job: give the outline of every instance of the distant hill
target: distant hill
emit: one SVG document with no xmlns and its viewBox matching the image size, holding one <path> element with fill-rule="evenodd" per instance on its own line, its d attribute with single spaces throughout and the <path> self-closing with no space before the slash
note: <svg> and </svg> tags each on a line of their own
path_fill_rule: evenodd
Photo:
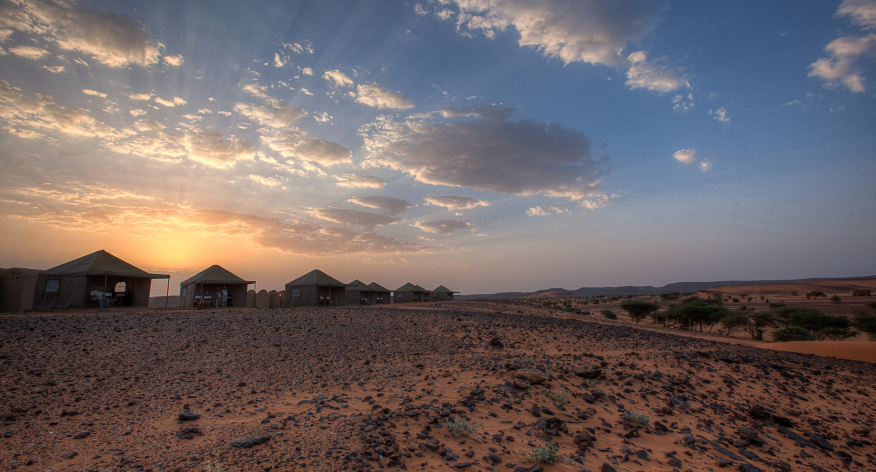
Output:
<svg viewBox="0 0 876 472">
<path fill-rule="evenodd" d="M 455 296 L 454 298 L 460 300 L 499 299 L 534 297 L 583 297 L 601 295 L 648 295 L 671 292 L 695 292 L 712 288 L 726 286 L 760 284 L 783 284 L 830 280 L 871 279 L 876 279 L 876 276 L 867 276 L 863 277 L 823 278 L 816 278 L 785 280 L 733 281 L 693 282 L 681 282 L 671 283 L 661 287 L 645 286 L 597 287 L 584 287 L 574 290 L 569 290 L 561 288 L 553 288 L 529 292 L 504 292 L 492 294 L 478 294 Z"/>
</svg>

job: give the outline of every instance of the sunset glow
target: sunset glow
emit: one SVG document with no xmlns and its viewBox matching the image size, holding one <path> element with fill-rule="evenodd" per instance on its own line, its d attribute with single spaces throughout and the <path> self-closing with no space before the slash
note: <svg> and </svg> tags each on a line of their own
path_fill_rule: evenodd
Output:
<svg viewBox="0 0 876 472">
<path fill-rule="evenodd" d="M 179 282 L 215 263 L 270 290 L 317 268 L 346 283 L 355 279 L 395 288 L 409 281 L 430 289 L 442 285 L 465 294 L 580 286 L 659 285 L 677 281 L 782 279 L 873 275 L 876 252 L 876 0 L 715 3 L 711 2 L 459 0 L 400 2 L 299 1 L 220 2 L 0 0 L 0 266 L 46 269 L 102 248 L 144 270 L 171 274 L 170 293 L 177 291 Z M 165 281 L 153 283 L 153 294 L 165 293 Z"/>
</svg>

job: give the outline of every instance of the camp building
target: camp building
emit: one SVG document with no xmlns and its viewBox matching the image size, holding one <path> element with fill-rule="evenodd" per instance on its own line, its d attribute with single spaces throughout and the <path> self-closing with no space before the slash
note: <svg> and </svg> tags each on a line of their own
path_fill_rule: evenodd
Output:
<svg viewBox="0 0 876 472">
<path fill-rule="evenodd" d="M 10 269 L 0 269 L 0 312 L 23 312 L 27 310 L 32 309 L 38 277 L 43 270 L 23 268 L 12 268 Z"/>
<path fill-rule="evenodd" d="M 180 307 L 211 306 L 217 306 L 216 292 L 224 287 L 226 288 L 228 295 L 227 301 L 229 306 L 246 307 L 246 296 L 248 285 L 257 283 L 253 281 L 247 281 L 218 265 L 213 265 L 208 268 L 184 281 L 180 285 Z"/>
<path fill-rule="evenodd" d="M 346 286 L 346 305 L 351 306 L 371 305 L 371 288 L 367 285 L 357 279 Z"/>
<path fill-rule="evenodd" d="M 285 307 L 309 306 L 344 306 L 346 301 L 346 293 L 347 285 L 318 270 L 314 270 L 290 282 L 285 285 Z"/>
<path fill-rule="evenodd" d="M 370 304 L 374 305 L 379 304 L 386 304 L 391 303 L 391 292 L 384 287 L 374 282 L 368 285 L 371 291 L 370 297 Z"/>
<path fill-rule="evenodd" d="M 148 307 L 152 279 L 170 279 L 169 275 L 148 273 L 122 260 L 103 250 L 101 250 L 39 273 L 37 281 L 34 302 L 35 309 L 55 308 L 87 308 L 96 305 L 90 295 L 96 285 L 111 298 L 111 306 Z"/>
<path fill-rule="evenodd" d="M 424 300 L 424 289 L 409 282 L 394 291 L 394 303 L 405 303 L 420 302 Z"/>
<path fill-rule="evenodd" d="M 432 301 L 451 301 L 455 298 L 453 294 L 460 292 L 454 292 L 441 285 L 432 291 Z"/>
<path fill-rule="evenodd" d="M 418 285 L 414 285 L 415 288 L 420 291 L 420 296 L 419 301 L 422 302 L 427 302 L 431 301 L 431 292 L 422 287 Z"/>
</svg>

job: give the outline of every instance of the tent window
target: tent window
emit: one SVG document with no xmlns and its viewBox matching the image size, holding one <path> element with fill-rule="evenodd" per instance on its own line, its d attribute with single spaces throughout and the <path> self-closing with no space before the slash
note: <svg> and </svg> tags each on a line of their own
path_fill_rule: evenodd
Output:
<svg viewBox="0 0 876 472">
<path fill-rule="evenodd" d="M 48 279 L 46 282 L 46 287 L 45 291 L 48 292 L 55 292 L 59 291 L 59 279 Z"/>
<path fill-rule="evenodd" d="M 115 284 L 114 292 L 119 293 L 121 293 L 126 291 L 126 282 L 119 282 Z"/>
<path fill-rule="evenodd" d="M 291 291 L 291 295 L 294 296 L 300 296 L 300 289 L 298 288 L 293 288 Z"/>
</svg>

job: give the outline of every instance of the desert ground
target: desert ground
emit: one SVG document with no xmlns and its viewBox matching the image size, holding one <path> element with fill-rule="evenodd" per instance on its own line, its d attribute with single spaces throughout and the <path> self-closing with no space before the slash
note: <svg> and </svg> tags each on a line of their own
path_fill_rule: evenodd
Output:
<svg viewBox="0 0 876 472">
<path fill-rule="evenodd" d="M 309 470 L 652 471 L 775 470 L 876 470 L 876 405 L 876 359 L 860 362 L 763 348 L 740 340 L 683 333 L 594 316 L 582 316 L 517 301 L 497 302 L 444 302 L 359 308 L 158 310 L 13 314 L 0 316 L 0 463 L 5 470 L 62 471 Z M 531 462 L 539 451 L 555 450 L 553 464 Z M 467 420 L 468 432 L 458 427 Z"/>
</svg>

